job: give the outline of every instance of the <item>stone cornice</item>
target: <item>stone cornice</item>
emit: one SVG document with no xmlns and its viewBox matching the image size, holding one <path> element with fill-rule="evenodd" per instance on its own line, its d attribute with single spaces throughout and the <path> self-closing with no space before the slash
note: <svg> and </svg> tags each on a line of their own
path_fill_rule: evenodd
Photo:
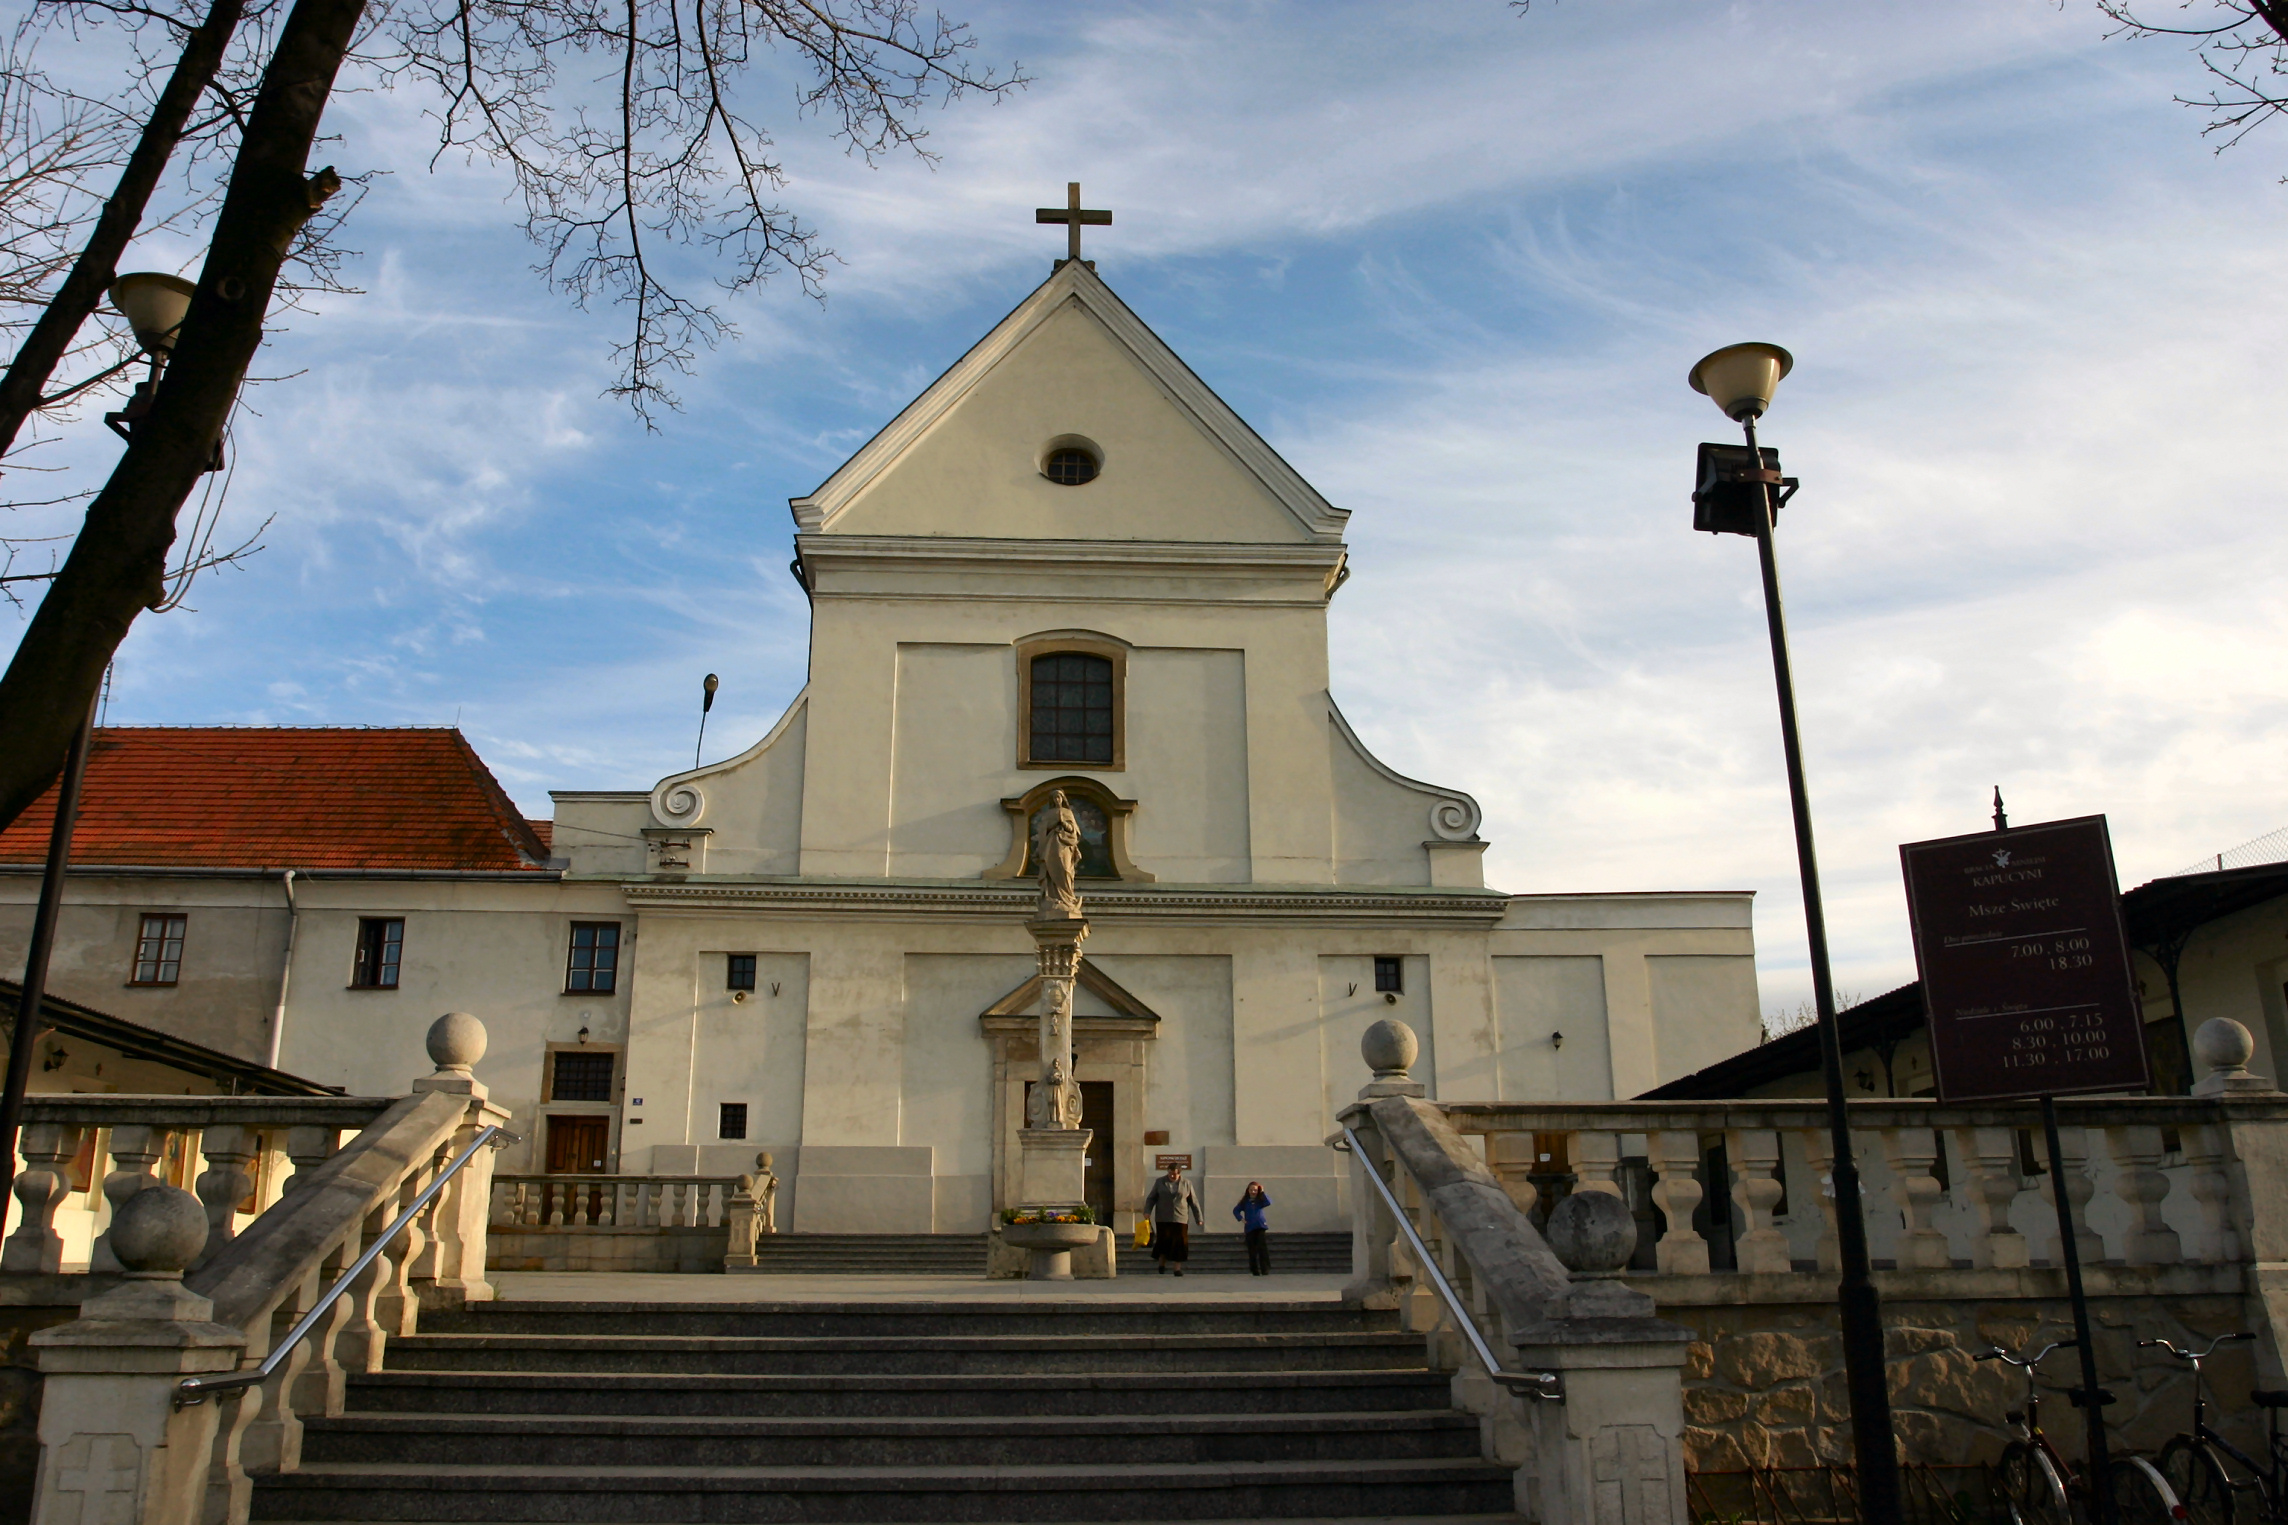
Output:
<svg viewBox="0 0 2288 1525">
<path fill-rule="evenodd" d="M 1506 911 L 1509 897 L 1495 892 L 1456 891 L 1184 888 L 1084 891 L 1088 918 L 1102 923 L 1356 925 L 1442 927 L 1492 927 Z M 901 921 L 982 918 L 1021 921 L 1037 898 L 1031 886 L 684 881 L 679 883 L 627 883 L 623 891 L 631 907 L 658 912 L 719 912 L 732 910 L 784 917 L 830 915 Z"/>
<path fill-rule="evenodd" d="M 1305 571 L 1321 576 L 1342 561 L 1347 548 L 1340 542 L 1301 543 L 1048 539 L 1028 539 L 962 536 L 849 535 L 806 532 L 796 535 L 796 547 L 806 566 L 816 571 L 839 565 L 906 567 L 957 565 L 970 569 L 997 566 L 1034 571 L 1048 566 L 1063 569 L 1230 571 Z"/>
</svg>

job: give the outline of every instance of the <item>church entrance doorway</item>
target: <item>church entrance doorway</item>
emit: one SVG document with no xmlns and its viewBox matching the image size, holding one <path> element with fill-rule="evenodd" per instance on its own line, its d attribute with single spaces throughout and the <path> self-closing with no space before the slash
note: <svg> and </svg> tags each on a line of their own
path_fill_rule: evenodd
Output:
<svg viewBox="0 0 2288 1525">
<path fill-rule="evenodd" d="M 1083 1081 L 1081 1126 L 1094 1131 L 1085 1160 L 1085 1199 L 1100 1224 L 1111 1224 L 1113 1210 L 1119 1205 L 1115 1200 L 1115 1083 L 1110 1081 Z"/>
<path fill-rule="evenodd" d="M 552 1115 L 547 1118 L 546 1169 L 549 1174 L 601 1173 L 604 1169 L 609 1140 L 609 1117 L 601 1115 Z"/>
</svg>

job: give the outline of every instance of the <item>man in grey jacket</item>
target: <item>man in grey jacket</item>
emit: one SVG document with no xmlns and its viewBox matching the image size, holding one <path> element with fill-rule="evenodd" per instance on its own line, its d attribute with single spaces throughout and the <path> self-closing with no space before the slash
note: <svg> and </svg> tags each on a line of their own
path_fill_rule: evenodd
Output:
<svg viewBox="0 0 2288 1525">
<path fill-rule="evenodd" d="M 1172 1163 L 1165 1176 L 1155 1181 L 1141 1209 L 1150 1216 L 1153 1225 L 1151 1250 L 1161 1275 L 1173 1264 L 1177 1276 L 1182 1277 L 1188 1256 L 1188 1233 L 1193 1222 L 1204 1226 L 1204 1214 L 1191 1183 L 1184 1178 L 1181 1165 Z"/>
</svg>

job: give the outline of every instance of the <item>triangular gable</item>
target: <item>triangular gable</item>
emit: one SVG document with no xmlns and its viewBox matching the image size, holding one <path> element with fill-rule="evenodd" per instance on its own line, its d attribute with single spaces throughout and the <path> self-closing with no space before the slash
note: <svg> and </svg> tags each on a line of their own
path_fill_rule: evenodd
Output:
<svg viewBox="0 0 2288 1525">
<path fill-rule="evenodd" d="M 804 532 L 1338 543 L 1348 512 L 1331 506 L 1203 382 L 1084 263 L 1067 262 L 815 491 L 790 503 L 798 526 Z M 1084 488 L 1060 488 L 1042 478 L 1033 455 L 1057 435 L 1126 431 L 1130 437 L 1104 439 L 1105 474 Z M 1135 512 L 1138 492 L 1154 494 L 1148 513 Z M 1076 530 L 1055 522 L 1060 515 L 1087 527 Z M 1063 385 L 1069 371 L 1083 384 Z"/>
<path fill-rule="evenodd" d="M 1076 998 L 1080 992 L 1092 994 L 1110 1008 L 1113 1015 L 1158 1022 L 1160 1017 L 1143 1002 L 1084 958 L 1078 965 Z M 1035 1015 L 1040 997 L 1042 978 L 1036 974 L 990 1005 L 980 1014 L 981 1018 Z M 1091 1014 L 1079 1010 L 1076 999 L 1076 1020 Z"/>
</svg>

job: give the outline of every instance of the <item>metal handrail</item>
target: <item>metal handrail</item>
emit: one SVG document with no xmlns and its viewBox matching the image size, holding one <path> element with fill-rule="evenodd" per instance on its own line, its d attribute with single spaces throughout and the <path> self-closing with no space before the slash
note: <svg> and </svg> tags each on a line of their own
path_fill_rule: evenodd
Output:
<svg viewBox="0 0 2288 1525">
<path fill-rule="evenodd" d="M 521 1140 L 500 1125 L 487 1125 L 414 1199 L 383 1232 L 379 1234 L 253 1370 L 220 1375 L 187 1377 L 177 1384 L 172 1403 L 177 1409 L 201 1403 L 212 1394 L 257 1386 L 268 1379 L 354 1281 L 366 1271 L 387 1245 L 430 1205 L 448 1181 L 483 1148 Z"/>
<path fill-rule="evenodd" d="M 1530 1397 L 1563 1401 L 1562 1377 L 1555 1372 L 1523 1373 L 1505 1371 L 1439 1267 L 1354 1130 L 1344 1123 L 1340 1129 L 1368 1180 L 1374 1185 L 1411 1247 L 1417 1261 L 1440 1294 L 1456 1324 L 1495 1383 Z"/>
</svg>

